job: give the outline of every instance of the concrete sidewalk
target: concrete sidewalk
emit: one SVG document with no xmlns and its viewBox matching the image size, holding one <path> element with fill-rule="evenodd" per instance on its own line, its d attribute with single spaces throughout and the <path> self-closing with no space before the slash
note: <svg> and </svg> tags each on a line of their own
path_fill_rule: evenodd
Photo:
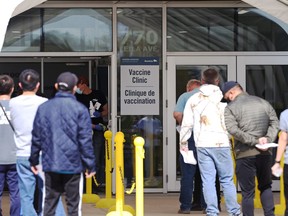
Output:
<svg viewBox="0 0 288 216">
<path fill-rule="evenodd" d="M 147 193 L 144 196 L 144 216 L 178 216 L 181 214 L 177 214 L 179 207 L 179 203 L 178 199 L 179 197 L 179 193 L 171 193 L 165 194 L 159 193 L 155 194 Z M 106 216 L 108 212 L 108 209 L 96 208 L 96 205 L 94 204 L 83 203 L 82 210 L 83 216 Z M 2 202 L 3 212 L 3 216 L 9 216 L 9 198 L 8 193 L 5 192 Z M 126 193 L 125 198 L 125 204 L 135 210 L 135 194 L 127 195 Z M 263 216 L 263 209 L 255 209 L 255 216 Z M 190 214 L 197 216 L 204 216 L 203 212 L 197 211 L 191 211 Z M 228 215 L 225 209 L 225 205 L 222 203 L 222 211 L 220 214 L 220 216 Z M 278 204 L 279 200 L 279 193 L 274 193 L 275 200 L 275 204 Z M 104 195 L 99 194 L 100 198 L 104 198 Z"/>
</svg>

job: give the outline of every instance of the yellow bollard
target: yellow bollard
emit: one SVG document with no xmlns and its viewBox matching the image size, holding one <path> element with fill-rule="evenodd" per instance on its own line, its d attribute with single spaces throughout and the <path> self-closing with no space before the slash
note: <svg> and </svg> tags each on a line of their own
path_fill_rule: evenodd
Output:
<svg viewBox="0 0 288 216">
<path fill-rule="evenodd" d="M 92 178 L 86 178 L 86 192 L 87 193 L 83 194 L 82 201 L 84 203 L 95 203 L 99 201 L 100 199 L 100 197 L 96 194 L 92 194 Z"/>
<path fill-rule="evenodd" d="M 105 198 L 100 199 L 96 204 L 96 207 L 99 208 L 109 208 L 114 205 L 115 205 L 116 201 L 116 199 L 114 198 L 112 198 L 112 133 L 110 130 L 106 130 L 108 131 L 105 131 L 104 136 L 106 140 L 105 145 L 106 158 L 105 165 L 105 183 L 106 181 L 105 190 Z"/>
<path fill-rule="evenodd" d="M 145 153 L 143 146 L 144 146 L 144 139 L 141 137 L 137 137 L 134 141 L 135 149 L 136 169 L 136 216 L 143 216 L 144 214 L 144 186 L 143 181 L 144 183 L 143 172 L 143 161 Z"/>
<path fill-rule="evenodd" d="M 108 212 L 107 216 L 131 216 L 135 215 L 135 211 L 131 206 L 125 205 L 124 196 L 124 169 L 123 150 L 124 134 L 121 132 L 117 132 L 115 138 L 115 146 L 116 154 L 115 152 L 116 162 L 116 170 L 115 168 L 116 176 L 116 204 L 115 209 L 114 211 L 114 206 L 109 209 L 109 214 Z"/>
<path fill-rule="evenodd" d="M 275 210 L 274 213 L 278 215 L 284 215 L 286 207 L 284 192 L 284 184 L 283 173 L 280 177 L 280 204 L 276 204 L 275 206 Z M 282 169 L 284 166 L 284 157 L 282 157 L 281 162 L 281 164 L 280 162 Z"/>
</svg>

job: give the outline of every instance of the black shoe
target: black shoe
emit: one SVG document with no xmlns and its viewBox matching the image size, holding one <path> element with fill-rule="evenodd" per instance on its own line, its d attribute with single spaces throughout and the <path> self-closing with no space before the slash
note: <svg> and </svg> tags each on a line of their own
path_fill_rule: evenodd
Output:
<svg viewBox="0 0 288 216">
<path fill-rule="evenodd" d="M 193 204 L 192 202 L 191 211 L 202 211 L 203 209 L 200 204 L 195 203 Z"/>
<path fill-rule="evenodd" d="M 190 214 L 190 210 L 183 210 L 179 209 L 178 212 L 178 214 Z"/>
</svg>

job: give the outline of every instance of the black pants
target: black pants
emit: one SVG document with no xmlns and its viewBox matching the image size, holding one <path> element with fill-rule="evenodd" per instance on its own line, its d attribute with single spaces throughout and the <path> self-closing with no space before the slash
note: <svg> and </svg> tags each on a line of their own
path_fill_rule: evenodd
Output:
<svg viewBox="0 0 288 216">
<path fill-rule="evenodd" d="M 272 189 L 271 191 L 272 179 L 271 169 L 272 163 L 272 155 L 257 155 L 257 156 L 238 159 L 236 161 L 236 173 L 239 184 L 241 188 L 242 200 L 242 208 L 243 216 L 254 216 L 254 207 L 255 185 L 255 176 L 257 177 L 258 183 L 258 188 L 260 192 L 260 197 L 264 212 L 264 216 L 274 216 L 274 203 Z"/>
<path fill-rule="evenodd" d="M 63 192 L 67 193 L 66 194 L 66 198 L 67 210 L 69 216 L 76 216 L 80 215 L 79 212 L 82 208 L 79 208 L 80 198 L 80 194 L 82 194 L 82 189 L 80 192 L 80 184 L 83 184 L 81 174 L 62 174 L 51 172 L 45 172 L 45 191 L 46 191 L 44 207 L 44 216 L 55 216 L 56 209 L 59 199 Z"/>
</svg>

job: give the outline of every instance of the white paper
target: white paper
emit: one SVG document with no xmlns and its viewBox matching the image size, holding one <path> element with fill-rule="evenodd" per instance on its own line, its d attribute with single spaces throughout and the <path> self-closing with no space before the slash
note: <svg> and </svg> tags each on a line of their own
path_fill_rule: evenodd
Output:
<svg viewBox="0 0 288 216">
<path fill-rule="evenodd" d="M 265 144 L 256 144 L 256 147 L 260 149 L 265 149 L 273 147 L 278 147 L 278 144 L 274 143 L 267 143 Z"/>
<path fill-rule="evenodd" d="M 192 150 L 186 151 L 188 152 L 180 150 L 181 153 L 183 157 L 185 163 L 192 164 L 192 165 L 196 165 L 197 163 L 196 158 L 195 160 L 194 154 Z"/>
<path fill-rule="evenodd" d="M 276 177 L 280 177 L 282 175 L 283 171 L 284 170 L 280 167 L 277 169 L 272 170 L 272 174 Z"/>
</svg>

